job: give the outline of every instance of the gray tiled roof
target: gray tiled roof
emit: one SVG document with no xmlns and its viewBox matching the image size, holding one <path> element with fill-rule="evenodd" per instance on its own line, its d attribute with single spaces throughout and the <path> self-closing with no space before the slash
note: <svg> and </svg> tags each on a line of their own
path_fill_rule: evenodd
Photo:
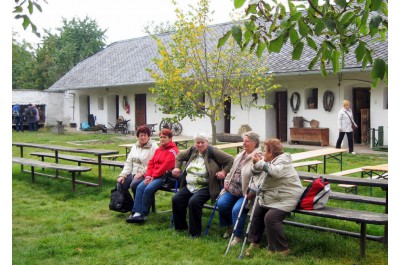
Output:
<svg viewBox="0 0 400 265">
<path fill-rule="evenodd" d="M 147 83 L 154 83 L 146 68 L 151 68 L 155 69 L 155 64 L 150 60 L 158 56 L 157 47 L 154 39 L 150 36 L 146 36 L 127 40 L 115 42 L 94 55 L 87 58 L 78 64 L 49 88 L 50 91 L 61 91 L 71 89 L 82 89 L 102 87 L 110 87 L 131 85 Z M 282 47 L 280 54 L 274 53 L 269 55 L 268 62 L 268 66 L 269 72 L 277 74 L 296 74 L 299 72 L 308 72 L 308 64 L 315 55 L 315 51 L 305 45 L 303 53 L 299 61 L 295 61 L 291 60 L 291 53 L 292 49 L 289 43 Z M 374 56 L 379 56 L 386 61 L 388 56 L 388 48 L 387 43 L 375 42 L 370 41 L 368 44 L 373 50 Z M 361 64 L 356 62 L 352 49 L 346 57 L 344 72 L 350 69 L 362 69 Z M 231 23 L 220 24 L 209 26 L 221 36 L 231 28 Z M 171 33 L 157 35 L 163 41 L 169 41 L 171 38 Z M 315 68 L 310 71 L 320 71 L 317 64 Z M 215 39 L 211 42 L 216 43 Z"/>
</svg>

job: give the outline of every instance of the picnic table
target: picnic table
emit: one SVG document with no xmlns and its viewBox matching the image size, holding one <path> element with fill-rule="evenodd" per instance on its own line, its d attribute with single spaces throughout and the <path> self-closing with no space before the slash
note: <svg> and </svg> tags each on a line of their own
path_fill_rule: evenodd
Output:
<svg viewBox="0 0 400 265">
<path fill-rule="evenodd" d="M 224 144 L 214 145 L 215 148 L 220 149 L 235 148 L 236 146 L 237 150 L 237 153 L 239 153 L 242 148 L 243 150 L 243 142 L 238 142 L 234 143 L 228 143 Z"/>
<path fill-rule="evenodd" d="M 292 160 L 293 162 L 306 159 L 322 156 L 324 157 L 324 170 L 323 172 L 325 175 L 326 171 L 326 163 L 327 159 L 333 159 L 340 163 L 340 170 L 342 170 L 342 160 L 343 160 L 342 156 L 343 152 L 347 152 L 347 149 L 327 148 L 323 148 L 314 150 L 291 154 Z"/>
<path fill-rule="evenodd" d="M 34 143 L 20 142 L 14 142 L 11 144 L 20 148 L 20 157 L 24 157 L 24 149 L 25 147 L 45 149 L 54 151 L 55 163 L 58 163 L 59 157 L 58 158 L 59 152 L 69 152 L 76 153 L 91 154 L 97 156 L 98 174 L 98 184 L 94 183 L 90 183 L 94 186 L 102 186 L 102 169 L 101 156 L 106 155 L 116 154 L 119 152 L 116 150 L 92 149 L 80 148 L 64 146 L 52 145 Z M 21 171 L 24 171 L 22 164 L 21 166 Z M 56 173 L 57 176 L 57 170 Z"/>
<path fill-rule="evenodd" d="M 382 178 L 387 179 L 388 168 L 388 164 L 383 164 L 379 165 L 371 166 L 366 166 L 362 167 L 363 170 L 365 174 L 366 174 L 371 178 L 374 176 L 372 175 L 377 175 L 377 178 Z"/>
</svg>

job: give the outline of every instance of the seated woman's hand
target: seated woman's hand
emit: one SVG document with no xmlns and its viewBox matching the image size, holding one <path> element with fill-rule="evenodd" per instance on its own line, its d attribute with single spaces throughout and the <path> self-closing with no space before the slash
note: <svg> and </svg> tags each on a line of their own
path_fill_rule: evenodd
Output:
<svg viewBox="0 0 400 265">
<path fill-rule="evenodd" d="M 118 177 L 117 182 L 123 184 L 125 180 L 125 178 L 123 177 Z"/>
<path fill-rule="evenodd" d="M 144 180 L 144 184 L 147 185 L 154 179 L 150 176 L 146 176 Z"/>
<path fill-rule="evenodd" d="M 258 154 L 254 154 L 253 158 L 252 159 L 253 164 L 255 164 L 260 160 L 260 156 Z"/>
<path fill-rule="evenodd" d="M 220 180 L 224 179 L 226 175 L 224 171 L 222 170 L 218 172 L 217 172 L 215 176 L 216 176 L 218 180 Z"/>
<path fill-rule="evenodd" d="M 144 175 L 141 173 L 137 173 L 136 175 L 135 173 L 134 179 L 139 179 L 143 177 Z"/>
<path fill-rule="evenodd" d="M 179 178 L 180 173 L 180 169 L 178 168 L 174 168 L 172 171 L 172 176 L 177 178 L 178 176 Z"/>
<path fill-rule="evenodd" d="M 224 189 L 228 191 L 229 187 L 229 182 L 226 182 L 225 180 L 224 185 Z"/>
</svg>

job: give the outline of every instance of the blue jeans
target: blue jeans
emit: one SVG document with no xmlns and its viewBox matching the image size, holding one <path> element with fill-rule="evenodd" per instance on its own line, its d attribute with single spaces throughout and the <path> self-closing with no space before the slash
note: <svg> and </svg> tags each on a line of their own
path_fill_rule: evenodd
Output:
<svg viewBox="0 0 400 265">
<path fill-rule="evenodd" d="M 37 126 L 36 122 L 34 123 L 29 123 L 29 131 L 37 131 Z"/>
<path fill-rule="evenodd" d="M 161 187 L 163 182 L 162 177 L 161 177 L 154 179 L 147 185 L 144 184 L 144 180 L 137 186 L 134 203 L 133 210 L 133 212 L 138 213 L 139 213 L 143 216 L 148 216 L 152 201 L 153 201 L 153 197 L 156 191 Z"/>
<path fill-rule="evenodd" d="M 244 198 L 243 196 L 236 196 L 230 193 L 231 192 L 226 192 L 218 199 L 217 204 L 219 214 L 219 218 L 220 226 L 225 226 L 232 225 L 235 221 L 236 223 Z M 237 237 L 241 237 L 243 234 L 245 222 L 247 217 L 248 209 L 244 207 L 234 234 L 236 238 Z M 247 199 L 246 198 L 245 207 L 247 203 Z"/>
</svg>

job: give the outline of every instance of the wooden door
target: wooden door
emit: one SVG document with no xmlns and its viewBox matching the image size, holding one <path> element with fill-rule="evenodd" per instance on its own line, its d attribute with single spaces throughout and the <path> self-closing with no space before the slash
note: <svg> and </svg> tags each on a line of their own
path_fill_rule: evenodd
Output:
<svg viewBox="0 0 400 265">
<path fill-rule="evenodd" d="M 281 142 L 287 142 L 287 102 L 288 100 L 287 91 L 282 91 L 280 92 L 276 92 L 275 95 L 275 99 L 276 119 L 276 130 L 277 128 L 276 134 L 277 138 L 281 140 Z"/>
<path fill-rule="evenodd" d="M 147 123 L 146 110 L 146 94 L 136 94 L 135 97 L 135 124 L 136 126 L 140 126 L 145 124 Z"/>
<path fill-rule="evenodd" d="M 359 127 L 359 128 L 354 131 L 354 143 L 358 144 L 362 143 L 362 131 L 364 131 L 368 129 L 364 127 L 370 127 L 370 124 L 364 120 L 364 122 L 362 122 L 362 116 L 361 118 L 362 110 L 361 112 L 362 108 L 365 111 L 370 109 L 370 88 L 353 88 L 353 102 L 351 106 L 350 106 L 353 112 L 353 114 L 354 120 Z"/>
</svg>

